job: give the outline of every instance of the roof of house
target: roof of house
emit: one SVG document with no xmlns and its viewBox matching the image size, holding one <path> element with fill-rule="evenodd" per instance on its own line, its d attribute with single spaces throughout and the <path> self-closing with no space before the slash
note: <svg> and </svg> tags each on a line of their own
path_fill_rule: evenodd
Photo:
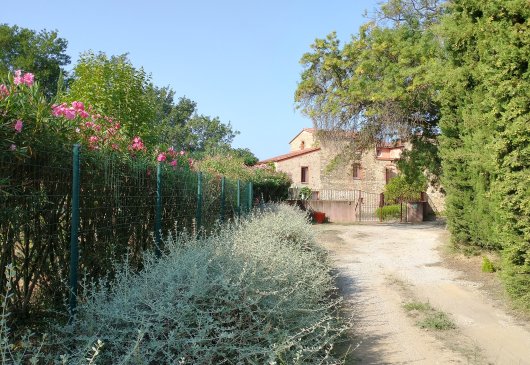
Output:
<svg viewBox="0 0 530 365">
<path fill-rule="evenodd" d="M 288 143 L 290 143 L 295 139 L 302 133 L 305 131 L 310 133 L 314 133 L 316 131 L 315 128 L 304 128 Z"/>
<path fill-rule="evenodd" d="M 313 148 L 308 148 L 301 150 L 294 151 L 289 153 L 271 158 L 261 161 L 258 162 L 258 164 L 262 164 L 272 162 L 277 162 L 285 160 L 296 157 L 302 155 L 314 152 L 320 150 L 320 147 L 311 147 Z"/>
</svg>

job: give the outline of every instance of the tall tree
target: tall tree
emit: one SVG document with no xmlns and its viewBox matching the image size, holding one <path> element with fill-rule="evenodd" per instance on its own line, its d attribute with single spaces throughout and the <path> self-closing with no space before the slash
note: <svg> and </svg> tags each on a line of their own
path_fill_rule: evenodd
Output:
<svg viewBox="0 0 530 365">
<path fill-rule="evenodd" d="M 352 151 L 363 149 L 381 140 L 408 139 L 419 147 L 428 146 L 418 154 L 406 154 L 404 161 L 415 159 L 414 163 L 430 161 L 438 161 L 436 145 L 432 143 L 437 133 L 440 114 L 436 91 L 437 79 L 433 78 L 431 70 L 439 52 L 439 44 L 430 24 L 436 17 L 430 12 L 441 12 L 437 1 L 431 1 L 423 7 L 416 6 L 416 0 L 388 1 L 378 16 L 385 19 L 384 25 L 373 21 L 362 26 L 358 34 L 342 47 L 333 32 L 325 39 L 317 39 L 311 47 L 313 51 L 303 55 L 301 62 L 304 68 L 295 96 L 295 101 L 304 114 L 310 117 L 317 128 L 338 133 L 326 133 L 327 136 L 343 138 L 345 130 L 354 133 L 357 138 L 349 140 L 356 145 L 342 151 L 352 155 Z M 414 170 L 416 174 L 426 168 L 439 171 L 437 164 L 430 164 Z"/>
<path fill-rule="evenodd" d="M 130 137 L 138 135 L 151 144 L 155 144 L 158 139 L 158 132 L 155 127 L 157 115 L 157 93 L 148 75 L 142 68 L 138 69 L 132 65 L 126 54 L 108 57 L 105 53 L 95 53 L 90 51 L 82 54 L 74 70 L 73 80 L 67 96 L 68 101 L 79 100 L 94 106 L 99 111 L 120 121 L 125 132 Z"/>
<path fill-rule="evenodd" d="M 526 307 L 530 307 L 530 104 L 530 70 L 528 66 L 530 57 L 530 3 L 525 0 L 492 1 L 474 0 L 451 0 L 441 26 L 440 33 L 445 45 L 444 60 L 439 75 L 446 82 L 440 90 L 440 99 L 442 103 L 441 137 L 441 152 L 445 177 L 444 184 L 448 193 L 448 222 L 455 239 L 460 242 L 491 248 L 502 248 L 504 258 L 503 273 L 509 292 Z"/>
<path fill-rule="evenodd" d="M 36 78 L 39 82 L 48 100 L 57 93 L 57 87 L 61 74 L 67 75 L 63 67 L 70 63 L 70 57 L 66 54 L 67 42 L 64 38 L 58 37 L 57 31 L 49 31 L 43 30 L 38 33 L 33 30 L 16 26 L 10 26 L 6 24 L 0 24 L 0 78 L 6 78 L 8 71 L 13 71 L 18 69 L 35 74 Z"/>
</svg>

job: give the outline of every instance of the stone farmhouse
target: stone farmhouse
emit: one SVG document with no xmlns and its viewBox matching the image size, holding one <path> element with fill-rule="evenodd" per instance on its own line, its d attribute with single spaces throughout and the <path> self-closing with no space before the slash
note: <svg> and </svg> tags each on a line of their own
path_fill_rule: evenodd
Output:
<svg viewBox="0 0 530 365">
<path fill-rule="evenodd" d="M 305 128 L 289 142 L 291 152 L 259 162 L 261 163 L 274 163 L 277 170 L 285 172 L 292 178 L 293 186 L 300 188 L 306 186 L 317 192 L 324 190 L 359 190 L 370 193 L 381 193 L 389 180 L 397 174 L 397 168 L 395 163 L 400 157 L 405 145 L 401 143 L 390 144 L 377 146 L 368 151 L 363 151 L 359 161 L 334 169 L 329 168 L 338 152 L 336 144 L 318 140 L 316 130 L 312 128 Z"/>
<path fill-rule="evenodd" d="M 312 201 L 344 201 L 355 202 L 359 201 L 366 206 L 369 198 L 375 201 L 371 204 L 376 208 L 379 204 L 379 196 L 384 190 L 385 186 L 398 172 L 396 164 L 405 148 L 410 148 L 410 144 L 398 142 L 394 143 L 382 143 L 370 149 L 362 151 L 354 161 L 343 162 L 332 168 L 337 156 L 346 145 L 335 139 L 319 138 L 319 132 L 312 128 L 304 128 L 289 142 L 291 152 L 258 162 L 262 164 L 273 163 L 277 170 L 287 173 L 292 179 L 292 191 L 296 192 L 303 187 L 308 187 L 313 191 Z M 443 195 L 435 188 L 429 187 L 424 197 L 430 200 L 431 208 L 435 211 L 443 211 Z M 349 220 L 360 220 L 353 217 Z M 355 138 L 351 134 L 350 136 L 345 138 Z M 361 209 L 360 205 L 354 209 Z"/>
</svg>

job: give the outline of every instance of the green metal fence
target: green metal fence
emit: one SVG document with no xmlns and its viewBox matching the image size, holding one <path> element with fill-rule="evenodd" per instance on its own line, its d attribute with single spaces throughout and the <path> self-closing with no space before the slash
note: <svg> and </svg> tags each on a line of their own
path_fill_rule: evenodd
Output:
<svg viewBox="0 0 530 365">
<path fill-rule="evenodd" d="M 175 168 L 166 164 L 156 164 L 116 155 L 84 151 L 75 146 L 35 151 L 31 151 L 30 157 L 0 153 L 0 245 L 0 269 L 2 273 L 9 264 L 15 268 L 16 277 L 11 280 L 15 295 L 11 309 L 15 316 L 21 318 L 37 313 L 42 309 L 57 308 L 70 296 L 70 310 L 74 310 L 79 277 L 97 278 L 112 275 L 113 264 L 128 257 L 129 263 L 140 270 L 142 263 L 142 252 L 149 249 L 163 250 L 162 234 L 171 230 L 208 234 L 218 221 L 228 221 L 248 212 L 253 205 L 252 184 L 199 173 L 180 167 Z M 6 280 L 3 274 L 0 280 L 1 289 L 5 292 Z"/>
</svg>

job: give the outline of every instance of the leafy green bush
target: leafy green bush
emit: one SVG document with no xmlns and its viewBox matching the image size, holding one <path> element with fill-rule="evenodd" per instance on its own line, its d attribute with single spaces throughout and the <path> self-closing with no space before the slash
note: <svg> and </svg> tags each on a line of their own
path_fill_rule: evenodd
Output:
<svg viewBox="0 0 530 365">
<path fill-rule="evenodd" d="M 421 192 L 425 191 L 426 185 L 426 179 L 423 175 L 415 180 L 409 181 L 402 173 L 390 180 L 388 184 L 385 187 L 385 200 L 389 202 L 410 201 L 419 201 L 420 199 Z"/>
<path fill-rule="evenodd" d="M 399 219 L 401 215 L 401 208 L 400 204 L 392 204 L 394 205 L 389 205 L 381 207 L 376 209 L 376 213 L 377 217 L 381 217 L 382 215 L 383 220 L 395 219 Z"/>
<path fill-rule="evenodd" d="M 153 255 L 146 255 L 143 270 L 135 273 L 124 264 L 117 272 L 115 280 L 86 286 L 85 300 L 80 303 L 74 326 L 58 326 L 44 347 L 44 353 L 49 355 L 48 361 L 60 359 L 53 354 L 64 354 L 65 363 L 82 363 L 87 356 L 96 354 L 98 364 L 132 363 L 151 364 L 168 363 L 191 364 L 241 363 L 330 364 L 341 363 L 330 354 L 334 343 L 347 327 L 338 314 L 340 299 L 336 298 L 334 282 L 321 250 L 316 249 L 307 217 L 295 208 L 280 206 L 272 206 L 235 226 L 220 229 L 215 235 L 197 240 L 187 235 L 170 236 L 167 240 L 163 256 L 158 259 Z"/>
<path fill-rule="evenodd" d="M 276 171 L 273 166 L 263 164 L 250 167 L 245 165 L 244 159 L 229 154 L 229 155 L 206 156 L 202 160 L 197 162 L 196 166 L 200 170 L 214 175 L 218 175 L 228 177 L 232 179 L 239 179 L 253 182 L 254 197 L 267 202 L 274 201 L 278 201 L 287 198 L 288 189 L 291 184 L 291 180 L 287 174 L 283 172 Z"/>
<path fill-rule="evenodd" d="M 488 258 L 484 256 L 483 258 L 482 267 L 482 272 L 491 273 L 495 272 L 496 270 L 494 265 Z"/>
</svg>

